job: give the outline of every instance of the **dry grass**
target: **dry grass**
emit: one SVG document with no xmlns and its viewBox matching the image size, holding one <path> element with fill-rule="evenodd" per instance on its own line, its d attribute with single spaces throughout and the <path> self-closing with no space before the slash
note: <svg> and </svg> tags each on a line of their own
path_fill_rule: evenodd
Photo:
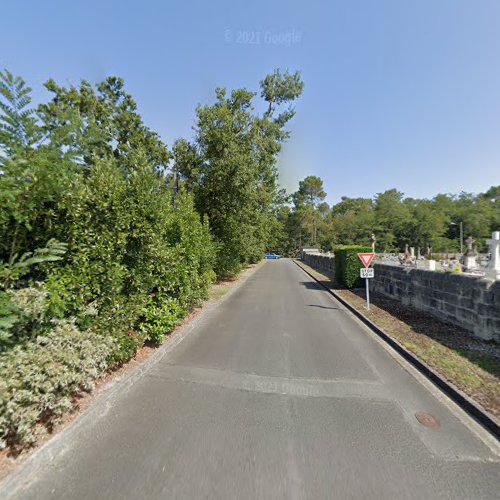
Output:
<svg viewBox="0 0 500 500">
<path fill-rule="evenodd" d="M 333 289 L 340 296 L 413 353 L 495 416 L 500 418 L 500 345 L 471 338 L 466 331 L 455 326 L 444 323 L 428 315 L 407 307 L 394 300 L 372 294 L 370 311 L 366 310 L 364 290 L 352 291 L 340 288 L 332 278 L 315 270 L 301 262 L 299 265 L 303 267 L 325 285 Z"/>
</svg>

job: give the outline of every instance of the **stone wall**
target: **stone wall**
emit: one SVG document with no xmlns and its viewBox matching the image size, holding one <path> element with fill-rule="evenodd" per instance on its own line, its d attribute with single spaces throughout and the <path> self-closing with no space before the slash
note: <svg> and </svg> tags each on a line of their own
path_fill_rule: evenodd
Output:
<svg viewBox="0 0 500 500">
<path fill-rule="evenodd" d="M 314 252 L 302 251 L 302 260 L 315 269 L 319 269 L 327 271 L 334 273 L 335 271 L 333 254 L 332 256 L 324 254 Z"/>
<path fill-rule="evenodd" d="M 500 281 L 469 275 L 451 273 L 437 272 L 386 264 L 375 264 L 375 278 L 370 281 L 371 291 L 399 301 L 404 304 L 425 312 L 443 321 L 462 327 L 476 337 L 500 342 Z M 330 272 L 334 272 L 334 258 L 326 255 L 305 253 L 302 260 L 316 269 Z"/>
</svg>

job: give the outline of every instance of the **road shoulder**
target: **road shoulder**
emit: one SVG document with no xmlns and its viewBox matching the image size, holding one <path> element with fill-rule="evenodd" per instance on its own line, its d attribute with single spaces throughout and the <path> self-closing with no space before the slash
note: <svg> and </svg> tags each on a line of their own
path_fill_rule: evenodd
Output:
<svg viewBox="0 0 500 500">
<path fill-rule="evenodd" d="M 375 300 L 370 311 L 366 310 L 363 297 L 349 290 L 340 290 L 331 277 L 314 269 L 300 261 L 295 261 L 305 272 L 320 283 L 348 307 L 367 325 L 388 343 L 393 348 L 450 397 L 498 438 L 499 422 L 497 416 L 500 411 L 500 379 L 495 372 L 495 363 L 490 363 L 493 368 L 490 372 L 474 363 L 473 359 L 468 359 L 463 353 L 463 349 L 456 348 L 451 342 L 445 343 L 442 337 L 449 341 L 452 335 L 435 336 L 423 334 L 424 329 L 447 331 L 448 326 L 424 315 L 418 315 L 410 321 L 403 315 L 397 313 L 397 309 L 388 307 L 384 300 Z"/>
<path fill-rule="evenodd" d="M 179 326 L 169 334 L 161 345 L 154 347 L 146 345 L 139 349 L 134 357 L 115 370 L 108 372 L 97 381 L 94 390 L 80 398 L 72 411 L 68 412 L 50 431 L 41 432 L 39 440 L 32 447 L 23 449 L 17 454 L 8 449 L 0 452 L 0 491 L 14 491 L 20 483 L 27 480 L 49 461 L 67 448 L 66 442 L 70 441 L 73 434 L 90 420 L 101 418 L 109 409 L 117 395 L 127 390 L 148 372 L 166 355 L 185 339 L 197 325 L 211 314 L 245 283 L 248 278 L 264 265 L 265 260 L 248 266 L 234 278 L 213 283 L 208 300 L 190 312 Z"/>
</svg>

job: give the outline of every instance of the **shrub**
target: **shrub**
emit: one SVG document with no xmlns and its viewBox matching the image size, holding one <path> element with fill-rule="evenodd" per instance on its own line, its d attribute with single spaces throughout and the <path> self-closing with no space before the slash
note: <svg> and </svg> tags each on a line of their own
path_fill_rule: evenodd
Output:
<svg viewBox="0 0 500 500">
<path fill-rule="evenodd" d="M 371 252 L 373 248 L 366 246 L 345 245 L 336 247 L 334 251 L 335 257 L 335 275 L 337 282 L 348 288 L 353 288 L 362 286 L 362 281 L 359 275 L 359 270 L 364 267 L 361 261 L 357 255 L 359 253 Z"/>
<path fill-rule="evenodd" d="M 164 336 L 172 331 L 180 322 L 186 314 L 186 309 L 182 307 L 177 299 L 171 299 L 167 297 L 163 301 L 157 300 L 148 305 L 145 311 L 145 318 L 141 325 L 141 329 L 147 336 L 148 340 L 159 343 L 163 340 Z"/>
<path fill-rule="evenodd" d="M 107 366 L 107 359 L 112 350 L 113 340 L 109 337 L 101 336 L 90 330 L 80 331 L 72 320 L 62 320 L 54 323 L 50 331 L 31 340 L 16 346 L 0 357 L 0 448 L 10 443 L 29 444 L 34 442 L 36 438 L 35 424 L 40 421 L 49 422 L 73 407 L 72 397 L 81 391 L 89 391 L 93 386 L 93 380 L 98 377 Z"/>
</svg>

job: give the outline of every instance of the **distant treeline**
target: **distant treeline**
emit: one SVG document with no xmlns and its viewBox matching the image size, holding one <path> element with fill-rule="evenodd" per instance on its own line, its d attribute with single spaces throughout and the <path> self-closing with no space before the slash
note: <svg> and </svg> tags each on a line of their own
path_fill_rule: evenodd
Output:
<svg viewBox="0 0 500 500">
<path fill-rule="evenodd" d="M 343 197 L 339 203 L 330 206 L 323 200 L 327 197 L 320 177 L 310 176 L 300 182 L 298 191 L 291 196 L 289 204 L 281 207 L 279 214 L 282 230 L 278 251 L 285 254 L 294 254 L 301 246 L 318 246 L 329 252 L 337 245 L 350 244 L 371 244 L 373 235 L 376 240 L 376 249 L 381 252 L 398 252 L 404 250 L 406 244 L 421 248 L 423 254 L 430 247 L 433 252 L 455 252 L 459 250 L 461 225 L 464 240 L 472 235 L 480 251 L 487 251 L 485 239 L 491 237 L 491 231 L 500 230 L 500 186 L 493 186 L 482 194 L 461 193 L 457 195 L 439 194 L 432 199 L 418 199 L 406 197 L 396 189 L 390 189 L 371 198 L 353 198 Z"/>
</svg>

